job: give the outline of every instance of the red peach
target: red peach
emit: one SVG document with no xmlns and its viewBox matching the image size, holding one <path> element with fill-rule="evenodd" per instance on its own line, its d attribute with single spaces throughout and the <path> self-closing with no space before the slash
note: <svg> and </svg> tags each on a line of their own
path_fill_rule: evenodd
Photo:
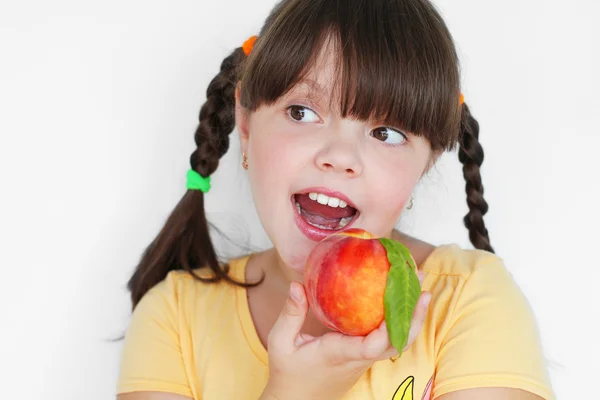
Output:
<svg viewBox="0 0 600 400">
<path fill-rule="evenodd" d="M 365 335 L 377 328 L 384 320 L 384 296 L 390 263 L 385 248 L 375 236 L 362 229 L 349 229 L 329 236 L 318 243 L 307 259 L 304 274 L 304 280 L 308 301 L 315 316 L 327 327 L 349 335 Z"/>
</svg>

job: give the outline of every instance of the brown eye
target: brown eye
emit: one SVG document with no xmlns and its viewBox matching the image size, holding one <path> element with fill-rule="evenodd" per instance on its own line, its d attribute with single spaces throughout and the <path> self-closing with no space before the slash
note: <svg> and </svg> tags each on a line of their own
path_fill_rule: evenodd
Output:
<svg viewBox="0 0 600 400">
<path fill-rule="evenodd" d="M 301 122 L 318 122 L 319 118 L 315 112 L 310 109 L 306 107 L 297 105 L 292 106 L 288 107 L 288 112 L 291 118 L 296 121 Z M 311 121 L 310 117 L 311 113 L 313 115 L 313 119 Z M 304 117 L 308 119 L 303 121 Z"/>
<path fill-rule="evenodd" d="M 292 118 L 299 121 L 300 119 L 301 121 L 304 116 L 304 112 L 303 107 L 299 106 L 291 106 L 290 109 L 290 114 Z"/>
<path fill-rule="evenodd" d="M 402 143 L 408 139 L 405 134 L 399 131 L 390 128 L 384 127 L 379 127 L 371 131 L 371 136 L 378 140 L 390 145 L 398 145 Z"/>
<path fill-rule="evenodd" d="M 388 136 L 388 133 L 386 132 L 386 128 L 381 127 L 374 130 L 373 131 L 373 137 L 381 141 L 383 141 L 387 140 Z"/>
</svg>

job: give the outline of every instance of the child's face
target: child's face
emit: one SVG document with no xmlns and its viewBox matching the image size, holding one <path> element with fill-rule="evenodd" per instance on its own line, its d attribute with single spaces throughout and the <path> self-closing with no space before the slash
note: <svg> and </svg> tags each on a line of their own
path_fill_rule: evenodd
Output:
<svg viewBox="0 0 600 400">
<path fill-rule="evenodd" d="M 398 130 L 380 124 L 340 118 L 335 109 L 329 109 L 330 78 L 333 70 L 332 60 L 325 55 L 320 58 L 324 63 L 318 74 L 314 72 L 307 77 L 325 89 L 324 95 L 308 95 L 312 85 L 300 84 L 273 105 L 260 108 L 248 117 L 238 105 L 236 116 L 242 150 L 247 153 L 249 168 L 248 172 L 255 204 L 264 228 L 283 262 L 297 273 L 302 273 L 306 256 L 324 235 L 336 232 L 345 221 L 351 220 L 345 227 L 362 228 L 378 236 L 389 236 L 416 184 L 428 166 L 432 156 L 429 144 L 426 140 L 407 133 L 406 140 Z M 347 206 L 343 214 L 341 207 L 320 206 L 306 195 L 310 192 L 337 192 L 356 208 L 356 213 L 343 221 L 336 218 L 352 209 Z M 298 211 L 297 202 L 306 206 Z M 336 206 L 336 199 L 330 201 Z"/>
</svg>

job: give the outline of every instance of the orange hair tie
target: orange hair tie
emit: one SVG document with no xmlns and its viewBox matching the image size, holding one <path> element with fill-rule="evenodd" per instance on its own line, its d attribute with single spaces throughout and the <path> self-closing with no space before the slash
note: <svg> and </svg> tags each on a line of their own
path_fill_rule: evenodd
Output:
<svg viewBox="0 0 600 400">
<path fill-rule="evenodd" d="M 255 35 L 246 40 L 243 44 L 242 48 L 247 57 L 248 56 L 252 50 L 256 40 L 257 40 L 257 36 Z"/>
<path fill-rule="evenodd" d="M 464 96 L 461 92 L 460 97 L 459 103 L 461 106 L 464 102 Z"/>
</svg>

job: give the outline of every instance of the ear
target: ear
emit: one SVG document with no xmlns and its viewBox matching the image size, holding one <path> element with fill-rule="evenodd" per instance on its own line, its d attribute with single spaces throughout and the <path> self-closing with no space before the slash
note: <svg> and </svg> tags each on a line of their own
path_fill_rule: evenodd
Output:
<svg viewBox="0 0 600 400">
<path fill-rule="evenodd" d="M 240 140 L 240 148 L 242 152 L 247 152 L 249 136 L 248 125 L 248 119 L 249 119 L 247 111 L 240 103 L 240 88 L 239 83 L 236 88 L 235 95 L 235 120 Z"/>
</svg>

